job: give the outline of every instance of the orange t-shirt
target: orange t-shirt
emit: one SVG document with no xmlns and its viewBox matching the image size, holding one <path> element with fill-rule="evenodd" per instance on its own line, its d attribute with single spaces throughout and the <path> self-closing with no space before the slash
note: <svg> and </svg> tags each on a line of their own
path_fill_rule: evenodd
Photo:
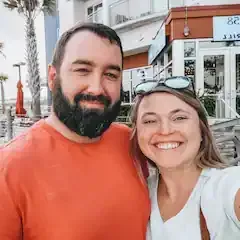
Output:
<svg viewBox="0 0 240 240">
<path fill-rule="evenodd" d="M 42 120 L 41 120 L 26 132 L 0 150 L 0 240 L 131 240 L 144 240 L 150 211 L 150 205 L 147 188 L 140 180 L 136 171 L 133 160 L 129 157 L 129 129 L 125 126 L 114 124 L 107 130 L 99 142 L 87 144 L 79 144 L 66 139 Z"/>
</svg>

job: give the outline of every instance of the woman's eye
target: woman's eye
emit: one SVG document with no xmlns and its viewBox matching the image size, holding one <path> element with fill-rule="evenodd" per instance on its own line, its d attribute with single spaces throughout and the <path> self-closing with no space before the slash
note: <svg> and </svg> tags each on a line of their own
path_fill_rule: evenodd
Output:
<svg viewBox="0 0 240 240">
<path fill-rule="evenodd" d="M 175 117 L 174 120 L 175 121 L 182 121 L 187 119 L 187 117 L 183 116 L 177 116 L 179 117 Z"/>
</svg>

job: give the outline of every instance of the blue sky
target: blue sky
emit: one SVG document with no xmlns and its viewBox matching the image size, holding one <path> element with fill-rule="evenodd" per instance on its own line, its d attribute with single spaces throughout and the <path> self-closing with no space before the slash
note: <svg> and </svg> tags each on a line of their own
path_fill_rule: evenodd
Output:
<svg viewBox="0 0 240 240">
<path fill-rule="evenodd" d="M 1 55 L 0 58 L 0 73 L 4 73 L 9 76 L 9 80 L 5 84 L 5 99 L 16 98 L 17 89 L 16 86 L 18 79 L 18 72 L 17 68 L 13 68 L 12 65 L 20 61 L 25 61 L 25 22 L 23 17 L 20 17 L 16 11 L 10 11 L 4 8 L 2 2 L 0 2 L 0 41 L 5 43 L 4 52 L 7 57 L 5 60 Z M 46 78 L 46 71 L 45 50 L 44 27 L 44 19 L 42 15 L 41 15 L 35 20 L 37 38 L 38 42 L 38 46 L 40 69 L 40 73 L 42 78 Z M 31 97 L 29 89 L 26 86 L 26 82 L 27 70 L 26 66 L 21 67 L 22 76 L 22 80 L 24 87 L 24 95 L 26 99 Z M 45 95 L 45 91 L 43 91 L 43 96 Z"/>
</svg>

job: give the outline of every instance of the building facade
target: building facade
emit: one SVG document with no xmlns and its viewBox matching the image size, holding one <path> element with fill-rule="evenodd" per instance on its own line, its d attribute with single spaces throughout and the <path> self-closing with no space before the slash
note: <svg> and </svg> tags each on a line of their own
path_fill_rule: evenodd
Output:
<svg viewBox="0 0 240 240">
<path fill-rule="evenodd" d="M 46 12 L 44 15 L 44 20 L 45 40 L 45 48 L 46 56 L 45 54 L 46 60 L 46 74 L 48 71 L 48 65 L 51 63 L 54 50 L 55 46 L 59 36 L 59 18 L 58 7 L 58 3 L 56 0 L 56 6 L 55 11 L 51 14 L 53 15 L 48 15 Z M 47 83 L 47 79 L 44 81 L 43 82 L 42 87 L 47 88 L 47 100 L 49 107 L 51 104 L 52 100 L 52 96 Z"/>
<path fill-rule="evenodd" d="M 196 91 L 205 98 L 204 102 L 210 116 L 217 119 L 224 118 L 222 119 L 239 117 L 240 111 L 240 4 L 225 5 L 196 6 L 177 8 L 172 8 L 161 27 L 153 43 L 149 49 L 149 64 L 153 65 L 154 73 L 154 77 L 157 79 L 180 75 L 189 76 L 194 82 Z"/>
<path fill-rule="evenodd" d="M 155 78 L 156 79 L 173 75 L 187 75 L 192 78 L 195 83 L 196 88 L 201 93 L 206 91 L 211 101 L 210 114 L 218 118 L 231 118 L 240 114 L 240 107 L 238 103 L 238 81 L 240 81 L 239 74 L 239 61 L 240 63 L 238 32 L 234 31 L 234 26 L 240 28 L 238 24 L 239 9 L 238 0 L 122 0 L 59 0 L 57 8 L 59 15 L 59 35 L 72 26 L 77 22 L 82 22 L 86 21 L 103 23 L 111 27 L 116 30 L 122 40 L 124 53 L 124 62 L 123 85 L 125 94 L 124 103 L 131 104 L 133 97 L 134 87 L 142 81 Z M 226 28 L 226 34 L 221 33 L 224 16 L 228 19 L 229 17 L 233 17 L 234 24 L 232 32 Z M 217 90 L 210 89 L 213 84 L 218 86 Z M 226 39 L 220 39 L 222 34 Z"/>
</svg>

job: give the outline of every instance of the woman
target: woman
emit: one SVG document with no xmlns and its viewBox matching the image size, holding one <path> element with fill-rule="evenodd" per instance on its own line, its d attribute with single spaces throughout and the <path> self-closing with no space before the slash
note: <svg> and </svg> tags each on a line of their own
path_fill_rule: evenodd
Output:
<svg viewBox="0 0 240 240">
<path fill-rule="evenodd" d="M 198 240 L 202 239 L 229 240 L 240 239 L 240 167 L 227 167 L 226 162 L 221 159 L 211 134 L 207 119 L 206 113 L 201 103 L 197 98 L 190 80 L 185 77 L 173 77 L 160 82 L 152 88 L 153 82 L 142 83 L 136 89 L 137 94 L 136 101 L 132 114 L 133 131 L 132 142 L 132 154 L 143 162 L 147 161 L 152 165 L 154 170 L 150 172 L 148 179 L 149 190 L 152 203 L 152 209 L 149 224 L 148 239 L 155 240 Z"/>
</svg>

